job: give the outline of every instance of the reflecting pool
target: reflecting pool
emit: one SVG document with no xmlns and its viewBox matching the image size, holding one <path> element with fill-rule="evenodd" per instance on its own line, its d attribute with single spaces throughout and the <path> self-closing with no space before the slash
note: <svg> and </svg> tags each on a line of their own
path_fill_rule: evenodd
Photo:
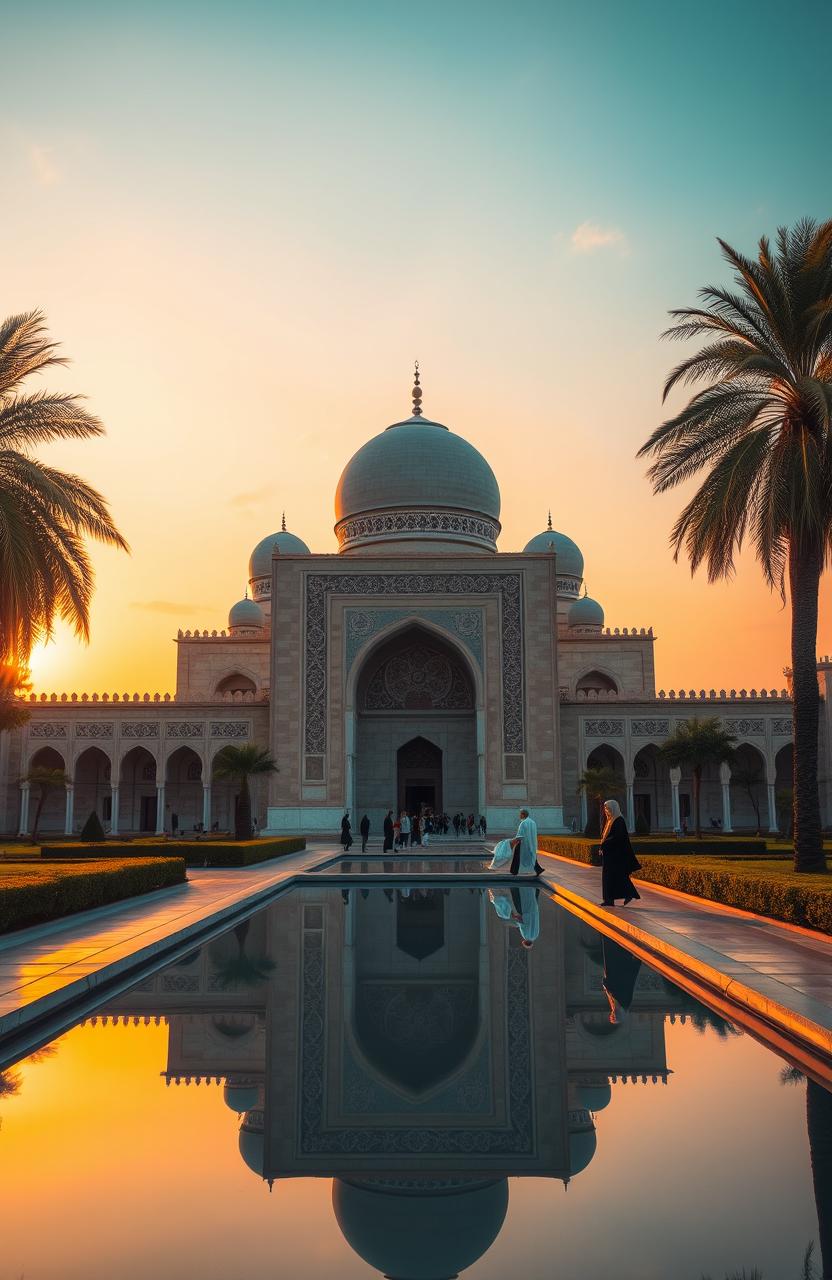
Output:
<svg viewBox="0 0 832 1280">
<path fill-rule="evenodd" d="M 491 858 L 450 856 L 446 854 L 429 856 L 402 855 L 383 857 L 342 858 L 309 869 L 311 874 L 344 875 L 417 875 L 476 874 L 485 873 L 490 866 Z"/>
<path fill-rule="evenodd" d="M 221 937 L 149 977 L 2 1077 L 0 1147 L 3 1172 L 3 1228 L 0 1280 L 139 1280 L 391 1277 L 396 1280 L 595 1278 L 713 1280 L 757 1265 L 766 1280 L 798 1280 L 805 1246 L 832 1228 L 828 1171 L 832 1140 L 831 1095 L 788 1070 L 783 1061 L 556 904 L 539 888 L 361 884 L 305 882 Z"/>
</svg>

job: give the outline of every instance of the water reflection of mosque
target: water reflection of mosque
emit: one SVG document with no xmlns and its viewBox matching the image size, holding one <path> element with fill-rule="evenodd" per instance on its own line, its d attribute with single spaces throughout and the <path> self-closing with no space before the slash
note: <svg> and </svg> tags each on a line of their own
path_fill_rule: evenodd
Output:
<svg viewBox="0 0 832 1280">
<path fill-rule="evenodd" d="M 359 1254 L 383 1274 L 425 1280 L 454 1275 L 484 1253 L 499 1233 L 507 1209 L 509 1176 L 541 1176 L 568 1181 L 587 1167 L 596 1152 L 596 1115 L 611 1102 L 611 1084 L 621 1079 L 648 1086 L 667 1083 L 664 1019 L 691 1010 L 692 1001 L 643 965 L 638 972 L 628 1014 L 612 1024 L 605 988 L 602 938 L 562 910 L 544 908 L 539 941 L 524 949 L 519 931 L 502 920 L 480 889 L 351 889 L 349 893 L 306 887 L 294 891 L 242 927 L 166 968 L 110 1006 L 103 1018 L 163 1016 L 169 1026 L 167 1082 L 223 1084 L 226 1104 L 240 1114 L 239 1153 L 254 1173 L 270 1182 L 296 1176 L 333 1176 L 333 1207 L 344 1236 Z"/>
</svg>

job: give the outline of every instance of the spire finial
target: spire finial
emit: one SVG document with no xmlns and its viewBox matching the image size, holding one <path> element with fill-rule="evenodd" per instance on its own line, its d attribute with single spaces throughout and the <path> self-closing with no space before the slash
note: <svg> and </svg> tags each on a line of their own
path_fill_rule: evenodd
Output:
<svg viewBox="0 0 832 1280">
<path fill-rule="evenodd" d="M 552 525 L 552 521 L 551 508 L 548 513 L 548 531 L 552 531 L 553 526 Z"/>
<path fill-rule="evenodd" d="M 282 531 L 286 533 L 286 525 L 285 510 L 282 515 Z"/>
<path fill-rule="evenodd" d="M 422 405 L 421 407 L 422 394 L 419 371 L 419 360 L 414 361 L 414 383 L 412 391 L 413 407 L 413 416 L 418 417 L 422 415 Z"/>
</svg>

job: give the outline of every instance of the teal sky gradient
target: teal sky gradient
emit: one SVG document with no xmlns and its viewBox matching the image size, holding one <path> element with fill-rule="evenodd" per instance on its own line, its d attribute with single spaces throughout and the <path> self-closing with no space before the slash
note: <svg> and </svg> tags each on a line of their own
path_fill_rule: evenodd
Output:
<svg viewBox="0 0 832 1280">
<path fill-rule="evenodd" d="M 669 307 L 691 303 L 700 284 L 726 278 L 714 243 L 717 233 L 750 253 L 760 234 L 801 217 L 832 214 L 830 163 L 832 6 L 827 3 L 519 3 L 89 4 L 5 8 L 0 133 L 5 234 L 3 312 L 42 306 L 73 363 L 62 385 L 87 392 L 109 427 L 107 442 L 54 453 L 106 490 L 135 550 L 131 563 L 96 552 L 100 581 L 93 646 L 84 653 L 62 640 L 63 669 L 92 691 L 99 673 L 126 669 L 117 620 L 143 599 L 193 606 L 180 625 L 223 626 L 226 607 L 242 593 L 248 550 L 288 512 L 289 524 L 318 550 L 332 550 L 332 498 L 340 470 L 355 447 L 406 410 L 412 358 L 423 361 L 426 410 L 460 431 L 492 461 L 504 498 L 503 550 L 518 548 L 544 524 L 547 508 L 586 553 L 588 582 L 614 625 L 655 625 L 662 633 L 660 683 L 777 683 L 786 656 L 784 618 L 749 564 L 735 588 L 708 588 L 671 564 L 666 537 L 681 495 L 653 501 L 633 453 L 660 419 L 659 388 L 678 352 L 658 342 Z M 750 612 L 766 631 L 754 641 L 762 669 L 752 672 L 736 640 L 720 659 L 691 630 L 716 612 L 736 627 Z M 142 651 L 159 687 L 170 687 L 170 617 L 143 618 Z M 589 225 L 597 244 L 577 253 L 572 236 Z"/>
</svg>

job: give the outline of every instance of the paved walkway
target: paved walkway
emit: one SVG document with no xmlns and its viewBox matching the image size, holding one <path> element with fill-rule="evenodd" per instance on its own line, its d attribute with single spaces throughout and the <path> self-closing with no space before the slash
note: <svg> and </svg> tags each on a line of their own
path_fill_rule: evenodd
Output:
<svg viewBox="0 0 832 1280">
<path fill-rule="evenodd" d="M 109 984 L 176 944 L 183 944 L 238 912 L 243 904 L 252 905 L 271 895 L 280 884 L 322 858 L 321 846 L 265 864 L 240 869 L 189 869 L 187 883 L 98 909 L 77 914 L 0 937 L 0 1036 L 22 1032 L 69 1003 L 91 996 L 104 983 Z"/>
<path fill-rule="evenodd" d="M 545 868 L 545 880 L 566 903 L 605 932 L 620 935 L 625 943 L 637 944 L 658 961 L 665 960 L 671 968 L 683 968 L 706 987 L 778 1029 L 781 1033 L 832 1059 L 832 940 L 810 931 L 784 925 L 748 913 L 639 882 L 640 901 L 610 909 L 600 905 L 601 871 L 551 854 L 540 858 Z"/>
</svg>

